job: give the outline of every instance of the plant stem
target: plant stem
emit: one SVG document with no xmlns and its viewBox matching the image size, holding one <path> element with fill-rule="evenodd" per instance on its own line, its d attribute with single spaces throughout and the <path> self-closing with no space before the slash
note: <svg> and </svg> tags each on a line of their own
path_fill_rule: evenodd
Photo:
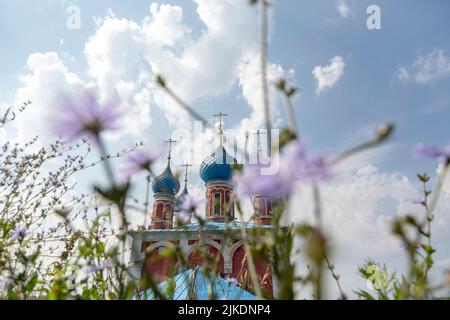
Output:
<svg viewBox="0 0 450 320">
<path fill-rule="evenodd" d="M 288 121 L 289 127 L 294 134 L 295 134 L 299 140 L 300 136 L 298 132 L 298 127 L 296 122 L 294 110 L 290 98 L 285 90 L 284 89 L 282 94 L 285 107 L 285 109 Z"/>
<path fill-rule="evenodd" d="M 101 157 L 105 157 L 105 161 L 103 163 L 107 177 L 109 180 L 111 187 L 114 188 L 116 187 L 116 183 L 114 175 L 109 159 L 107 159 L 108 155 L 104 142 L 100 135 L 98 135 L 97 138 L 98 145 L 100 150 Z"/>
<path fill-rule="evenodd" d="M 347 298 L 342 288 L 341 284 L 339 280 L 339 275 L 337 275 L 334 271 L 334 266 L 332 266 L 326 254 L 325 253 L 324 258 L 328 268 L 338 287 L 341 297 L 341 299 L 346 300 Z"/>
<path fill-rule="evenodd" d="M 437 203 L 440 196 L 440 193 L 446 177 L 447 177 L 450 167 L 450 160 L 447 160 L 447 162 L 439 175 L 433 192 L 432 193 L 432 198 L 430 202 L 429 207 L 430 214 L 433 214 L 434 211 Z"/>
<path fill-rule="evenodd" d="M 317 185 L 314 185 L 313 188 L 313 194 L 315 207 L 314 208 L 314 212 L 316 220 L 316 224 L 317 228 L 321 228 L 321 214 L 322 216 L 321 209 L 321 202 L 320 193 L 319 189 Z"/>
<path fill-rule="evenodd" d="M 267 7 L 268 5 L 267 0 L 260 0 L 261 8 L 260 7 L 261 13 L 261 50 L 260 54 L 261 64 L 261 75 L 263 98 L 263 102 L 265 118 L 265 122 L 267 133 L 267 153 L 270 158 L 271 155 L 271 122 L 269 101 L 268 92 L 267 69 L 267 60 L 268 52 L 267 54 L 268 40 L 268 13 Z"/>
<path fill-rule="evenodd" d="M 145 218 L 148 214 L 149 201 L 150 185 L 151 177 L 150 173 L 147 177 L 146 191 L 144 207 L 144 212 Z M 146 224 L 148 227 L 149 223 L 147 221 L 147 219 L 146 217 L 145 219 Z"/>
</svg>

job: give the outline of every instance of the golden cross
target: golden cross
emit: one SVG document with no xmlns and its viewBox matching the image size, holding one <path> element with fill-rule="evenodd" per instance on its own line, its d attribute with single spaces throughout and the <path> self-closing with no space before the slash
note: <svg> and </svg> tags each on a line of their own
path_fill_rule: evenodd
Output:
<svg viewBox="0 0 450 320">
<path fill-rule="evenodd" d="M 260 137 L 262 133 L 261 132 L 260 130 L 257 130 L 256 133 L 254 133 L 257 137 L 257 156 L 258 162 L 259 162 L 261 151 L 262 153 L 261 139 Z"/>
<path fill-rule="evenodd" d="M 167 142 L 166 140 L 165 143 L 169 144 L 168 160 L 170 161 L 171 159 L 172 145 L 176 143 L 177 143 L 177 141 L 170 138 Z"/>
<path fill-rule="evenodd" d="M 181 166 L 185 168 L 185 178 L 184 180 L 186 184 L 187 182 L 188 172 L 188 168 L 191 167 L 192 167 L 192 165 L 187 163 Z"/>
<path fill-rule="evenodd" d="M 223 142 L 223 118 L 229 115 L 221 112 L 220 112 L 217 114 L 213 115 L 213 116 L 218 118 L 219 120 L 219 129 L 220 143 L 222 146 Z"/>
</svg>

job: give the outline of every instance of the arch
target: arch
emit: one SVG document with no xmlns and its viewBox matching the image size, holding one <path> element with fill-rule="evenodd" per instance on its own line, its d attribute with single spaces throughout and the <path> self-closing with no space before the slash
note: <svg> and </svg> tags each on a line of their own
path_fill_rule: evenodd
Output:
<svg viewBox="0 0 450 320">
<path fill-rule="evenodd" d="M 222 246 L 215 241 L 214 241 L 210 239 L 204 239 L 206 240 L 202 240 L 202 242 L 197 242 L 189 247 L 188 251 L 186 253 L 186 257 L 189 257 L 190 254 L 199 247 L 207 245 L 209 245 L 215 247 L 220 253 L 222 250 Z"/>
<path fill-rule="evenodd" d="M 157 283 L 164 281 L 168 277 L 172 275 L 176 272 L 179 263 L 175 257 L 171 256 L 161 256 L 160 253 L 159 248 L 173 248 L 176 246 L 172 243 L 167 241 L 160 241 L 151 245 L 145 249 L 145 254 L 144 271 L 147 276 Z"/>
<path fill-rule="evenodd" d="M 145 253 L 147 254 L 160 247 L 166 247 L 175 248 L 175 245 L 172 243 L 168 241 L 160 241 L 151 245 L 145 249 Z"/>
<path fill-rule="evenodd" d="M 218 271 L 224 275 L 224 270 L 225 258 L 223 254 L 221 246 L 217 242 L 210 240 L 206 240 L 202 243 L 196 243 L 190 247 L 186 254 L 186 260 L 188 265 L 192 267 L 198 265 L 202 265 L 204 262 L 203 253 L 197 249 L 206 248 L 211 255 L 218 256 L 219 260 Z"/>
<path fill-rule="evenodd" d="M 240 240 L 238 241 L 231 246 L 230 251 L 230 258 L 233 259 L 234 254 L 236 250 L 240 247 L 244 245 L 244 240 Z"/>
</svg>

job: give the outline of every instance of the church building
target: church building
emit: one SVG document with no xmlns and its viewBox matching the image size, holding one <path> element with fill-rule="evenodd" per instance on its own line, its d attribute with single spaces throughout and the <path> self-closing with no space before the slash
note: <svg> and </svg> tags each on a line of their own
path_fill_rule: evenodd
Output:
<svg viewBox="0 0 450 320">
<path fill-rule="evenodd" d="M 176 282 L 172 298 L 181 300 L 190 299 L 208 299 L 208 288 L 214 288 L 216 299 L 256 299 L 249 271 L 244 237 L 251 234 L 250 241 L 256 242 L 262 239 L 264 232 L 270 231 L 272 216 L 272 201 L 263 195 L 252 194 L 253 211 L 251 221 L 239 221 L 236 217 L 233 193 L 235 188 L 232 181 L 234 159 L 226 150 L 221 137 L 219 147 L 201 163 L 199 174 L 205 185 L 205 203 L 204 222 L 190 222 L 179 224 L 180 204 L 185 196 L 189 194 L 188 177 L 187 179 L 189 165 L 185 165 L 185 176 L 182 190 L 179 181 L 172 171 L 170 150 L 165 168 L 160 175 L 154 178 L 151 185 L 154 199 L 150 225 L 145 230 L 134 232 L 132 236 L 132 246 L 130 262 L 130 272 L 136 280 L 149 276 L 162 293 L 169 284 L 168 280 Z M 272 296 L 272 271 L 268 258 L 263 256 L 254 256 L 253 261 L 256 269 L 258 285 L 266 296 Z M 177 248 L 183 254 L 185 264 L 181 264 L 177 259 L 164 253 L 165 248 Z M 206 260 L 205 251 L 209 260 L 214 259 L 213 275 L 206 277 L 202 270 Z M 155 299 L 151 292 L 146 299 Z M 141 288 L 150 292 L 149 288 Z"/>
</svg>

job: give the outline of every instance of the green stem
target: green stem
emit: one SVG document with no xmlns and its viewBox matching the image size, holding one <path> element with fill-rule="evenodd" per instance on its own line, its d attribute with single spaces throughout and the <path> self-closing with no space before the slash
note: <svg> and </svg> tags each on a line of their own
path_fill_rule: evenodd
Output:
<svg viewBox="0 0 450 320">
<path fill-rule="evenodd" d="M 295 134 L 298 139 L 300 139 L 300 136 L 298 132 L 298 127 L 296 122 L 294 110 L 290 98 L 285 90 L 283 90 L 283 99 L 287 116 L 289 127 L 294 134 Z"/>
<path fill-rule="evenodd" d="M 269 101 L 268 92 L 267 70 L 267 66 L 268 30 L 268 19 L 267 0 L 260 0 L 261 8 L 261 49 L 260 56 L 261 62 L 261 75 L 263 98 L 263 104 L 264 108 L 265 122 L 267 133 L 267 153 L 270 158 L 271 154 L 271 122 Z"/>
<path fill-rule="evenodd" d="M 105 158 L 104 162 L 103 163 L 105 169 L 106 175 L 109 180 L 110 184 L 113 189 L 116 188 L 116 183 L 113 171 L 110 162 L 109 162 L 107 150 L 103 140 L 101 136 L 99 135 L 98 134 L 97 139 L 97 140 L 100 151 L 101 156 Z"/>
</svg>

